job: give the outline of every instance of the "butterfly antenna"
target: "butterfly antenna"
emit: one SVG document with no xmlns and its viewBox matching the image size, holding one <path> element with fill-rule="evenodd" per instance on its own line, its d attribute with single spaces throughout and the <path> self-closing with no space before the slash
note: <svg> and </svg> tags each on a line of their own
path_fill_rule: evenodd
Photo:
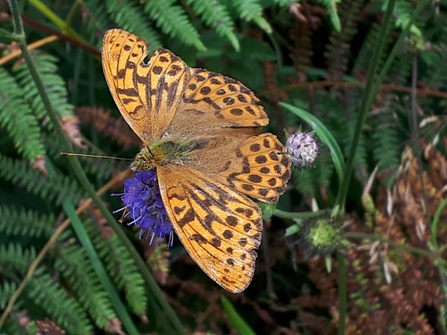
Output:
<svg viewBox="0 0 447 335">
<path fill-rule="evenodd" d="M 81 157 L 96 158 L 100 158 L 118 160 L 129 161 L 133 161 L 133 159 L 127 158 L 123 158 L 105 155 L 101 155 L 83 154 L 74 153 L 64 152 L 60 152 L 61 156 L 74 156 Z"/>
</svg>

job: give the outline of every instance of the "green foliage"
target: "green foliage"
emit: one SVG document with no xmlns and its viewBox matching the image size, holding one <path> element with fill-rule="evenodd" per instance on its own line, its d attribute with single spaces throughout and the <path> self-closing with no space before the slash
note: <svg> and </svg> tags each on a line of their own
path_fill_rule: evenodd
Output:
<svg viewBox="0 0 447 335">
<path fill-rule="evenodd" d="M 27 268 L 29 263 L 36 257 L 36 253 L 34 248 L 26 249 L 24 250 L 20 244 L 14 243 L 8 243 L 10 244 L 0 246 L 0 265 L 3 271 L 12 270 L 18 271 L 23 274 Z"/>
<path fill-rule="evenodd" d="M 189 21 L 183 8 L 172 4 L 173 1 L 159 0 L 155 0 L 153 1 L 148 1 L 144 8 L 145 12 L 152 18 L 156 20 L 157 24 L 164 33 L 178 38 L 186 44 L 195 46 L 199 49 L 206 49 L 200 40 L 200 39 L 197 31 Z"/>
<path fill-rule="evenodd" d="M 0 234 L 3 236 L 7 236 L 10 238 L 14 236 L 29 237 L 34 237 L 38 238 L 41 237 L 48 238 L 52 235 L 54 228 L 51 224 L 56 221 L 53 215 L 45 215 L 37 211 L 33 211 L 22 207 L 15 207 L 3 205 L 0 208 L 0 216 L 2 219 L 0 222 Z"/>
<path fill-rule="evenodd" d="M 14 160 L 8 157 L 0 155 L 0 175 L 3 179 L 13 183 L 20 183 L 25 191 L 26 190 L 32 194 L 39 196 L 47 201 L 53 202 L 57 205 L 61 204 L 64 199 L 69 199 L 76 203 L 80 198 L 83 192 L 79 188 L 75 181 L 67 176 L 59 175 L 56 178 L 50 179 L 45 178 L 39 171 L 28 166 L 25 162 L 18 160 Z"/>
<path fill-rule="evenodd" d="M 27 296 L 35 302 L 37 306 L 38 306 L 49 315 L 55 315 L 56 321 L 60 326 L 65 328 L 71 334 L 87 334 L 92 331 L 92 326 L 85 312 L 74 298 L 70 297 L 64 289 L 60 285 L 51 278 L 49 274 L 45 274 L 43 269 L 40 269 L 30 282 L 26 291 Z"/>
<path fill-rule="evenodd" d="M 12 281 L 4 281 L 0 287 L 0 308 L 4 309 L 9 300 L 16 290 L 17 289 L 17 285 Z"/>
<path fill-rule="evenodd" d="M 104 261 L 107 269 L 110 273 L 113 280 L 119 289 L 124 290 L 126 297 L 133 312 L 138 315 L 145 313 L 147 306 L 147 298 L 145 293 L 144 282 L 135 265 L 129 253 L 115 234 L 107 239 L 101 238 L 101 230 L 90 222 L 86 222 L 86 228 L 96 247 L 100 256 Z"/>
<path fill-rule="evenodd" d="M 227 8 L 218 2 L 213 2 L 206 0 L 187 0 L 187 3 L 190 5 L 197 15 L 199 15 L 205 24 L 215 29 L 219 35 L 228 39 L 236 50 L 239 50 L 240 46 L 238 39 L 235 34 L 233 27 L 233 23 L 231 19 Z"/>
<path fill-rule="evenodd" d="M 19 153 L 23 154 L 31 163 L 37 158 L 44 155 L 44 148 L 40 141 L 40 131 L 36 117 L 33 115 L 31 107 L 26 101 L 21 88 L 14 77 L 3 68 L 0 68 L 0 82 L 2 83 L 0 95 L 0 109 L 3 113 L 0 113 L 0 124 L 12 138 Z"/>
<path fill-rule="evenodd" d="M 46 91 L 57 112 L 62 120 L 73 117 L 73 105 L 67 103 L 67 92 L 64 81 L 60 76 L 55 73 L 57 69 L 57 58 L 47 54 L 34 54 L 33 59 L 36 68 L 44 83 Z M 29 71 L 25 63 L 22 63 L 14 68 L 14 73 L 21 87 L 23 98 L 29 103 L 33 113 L 39 122 L 40 124 L 51 127 L 43 104 Z"/>
<path fill-rule="evenodd" d="M 106 329 L 112 319 L 117 317 L 107 296 L 97 277 L 84 249 L 77 245 L 73 245 L 62 248 L 60 252 L 55 264 L 55 268 L 60 271 L 67 282 L 74 291 L 78 300 L 87 311 L 98 326 L 103 329 Z"/>
</svg>

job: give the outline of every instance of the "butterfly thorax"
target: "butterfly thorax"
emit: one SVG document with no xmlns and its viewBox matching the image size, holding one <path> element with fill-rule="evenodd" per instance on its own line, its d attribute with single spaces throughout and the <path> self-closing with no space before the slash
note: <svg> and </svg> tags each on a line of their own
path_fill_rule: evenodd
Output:
<svg viewBox="0 0 447 335">
<path fill-rule="evenodd" d="M 145 171 L 150 170 L 159 166 L 163 166 L 175 163 L 178 164 L 184 165 L 188 159 L 188 155 L 194 150 L 200 149 L 207 145 L 208 141 L 204 140 L 191 140 L 169 139 L 164 139 L 144 146 L 140 152 L 135 157 L 135 159 L 130 166 L 132 171 Z"/>
</svg>

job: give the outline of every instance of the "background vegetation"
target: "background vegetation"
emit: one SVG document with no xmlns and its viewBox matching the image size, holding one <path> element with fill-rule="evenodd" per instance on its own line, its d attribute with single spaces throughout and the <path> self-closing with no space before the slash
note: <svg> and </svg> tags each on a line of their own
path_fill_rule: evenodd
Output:
<svg viewBox="0 0 447 335">
<path fill-rule="evenodd" d="M 447 228 L 446 196 L 447 164 L 445 148 L 447 69 L 446 4 L 442 1 L 371 0 L 313 1 L 269 0 L 25 1 L 0 1 L 0 226 L 0 334 L 150 334 L 236 334 L 446 334 L 447 280 L 446 262 Z M 161 240 L 151 246 L 131 228 L 117 223 L 110 213 L 123 205 L 110 193 L 119 193 L 127 175 L 125 162 L 60 156 L 61 150 L 132 158 L 141 144 L 120 117 L 102 75 L 99 54 L 103 33 L 112 26 L 127 29 L 151 42 L 151 51 L 160 46 L 170 49 L 189 64 L 234 77 L 255 91 L 271 117 L 269 129 L 285 140 L 285 133 L 314 130 L 322 148 L 315 168 L 294 171 L 289 190 L 280 200 L 277 208 L 265 207 L 265 233 L 253 283 L 243 294 L 230 295 L 208 279 L 191 260 L 177 240 L 169 251 Z M 333 232 L 328 242 L 325 232 Z"/>
</svg>

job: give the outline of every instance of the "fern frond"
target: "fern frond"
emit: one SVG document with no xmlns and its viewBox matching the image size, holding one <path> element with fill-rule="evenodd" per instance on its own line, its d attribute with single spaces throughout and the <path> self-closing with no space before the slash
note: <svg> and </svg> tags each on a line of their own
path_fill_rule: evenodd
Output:
<svg viewBox="0 0 447 335">
<path fill-rule="evenodd" d="M 374 52 L 378 38 L 379 38 L 380 25 L 376 23 L 373 23 L 366 39 L 354 65 L 353 72 L 358 77 L 362 79 L 366 78 L 366 74 L 368 69 L 371 62 L 371 56 Z M 384 46 L 384 50 L 386 50 L 392 40 L 392 34 L 387 34 L 385 38 Z M 386 52 L 382 52 L 381 56 L 380 54 L 379 68 L 381 68 L 388 54 Z"/>
<path fill-rule="evenodd" d="M 129 252 L 124 246 L 115 233 L 107 238 L 102 238 L 100 228 L 95 224 L 91 222 L 86 222 L 86 229 L 97 249 L 99 254 L 104 260 L 108 271 L 118 288 L 124 290 L 126 297 L 128 303 L 135 314 L 140 315 L 146 311 L 147 301 L 144 285 L 144 281 L 135 264 Z"/>
<path fill-rule="evenodd" d="M 77 301 L 73 298 L 68 296 L 66 291 L 47 274 L 40 274 L 44 271 L 37 271 L 33 279 L 29 282 L 25 291 L 30 298 L 49 315 L 54 315 L 57 323 L 71 334 L 77 334 L 82 335 L 89 334 L 93 329 L 91 324 L 87 316 Z"/>
<path fill-rule="evenodd" d="M 148 25 L 149 18 L 145 15 L 142 7 L 130 1 L 106 1 L 106 10 L 121 28 L 128 30 L 151 43 L 151 51 L 161 46 L 160 37 L 158 33 Z"/>
<path fill-rule="evenodd" d="M 102 30 L 109 25 L 110 22 L 107 12 L 105 3 L 92 0 L 82 0 L 82 6 L 84 7 L 88 17 L 86 21 L 86 28 L 91 34 L 96 35 L 97 31 L 101 31 Z M 97 41 L 102 43 L 102 40 Z"/>
<path fill-rule="evenodd" d="M 341 28 L 340 19 L 337 12 L 337 7 L 340 2 L 341 1 L 335 0 L 319 0 L 318 3 L 322 5 L 327 10 L 331 22 L 336 31 L 341 31 Z"/>
<path fill-rule="evenodd" d="M 17 288 L 17 284 L 14 282 L 4 281 L 0 286 L 0 309 L 4 309 L 10 300 L 12 296 L 15 292 Z M 17 308 L 17 303 L 16 306 Z"/>
<path fill-rule="evenodd" d="M 84 249 L 76 245 L 72 245 L 62 248 L 55 263 L 55 267 L 61 272 L 66 281 L 70 283 L 72 289 L 80 302 L 88 312 L 97 325 L 105 330 L 116 316 L 113 309 L 107 294 L 100 283 Z"/>
<path fill-rule="evenodd" d="M 261 15 L 263 9 L 261 5 L 259 0 L 233 0 L 232 2 L 240 17 L 248 21 L 252 20 L 255 16 Z"/>
<path fill-rule="evenodd" d="M 206 49 L 201 40 L 198 32 L 190 22 L 184 10 L 180 6 L 172 5 L 173 1 L 171 0 L 152 0 L 146 2 L 144 9 L 150 16 L 153 19 L 157 22 L 157 26 L 166 34 L 178 39 L 188 45 L 194 46 L 201 51 Z"/>
<path fill-rule="evenodd" d="M 395 16 L 395 26 L 401 29 L 405 28 L 410 20 L 414 10 L 412 3 L 404 0 L 397 0 L 394 8 L 393 13 Z M 411 33 L 418 37 L 422 37 L 423 35 L 422 31 L 418 28 L 416 24 L 412 24 L 410 28 Z M 382 10 L 385 10 L 388 2 L 385 0 L 382 6 Z"/>
<path fill-rule="evenodd" d="M 40 213 L 22 208 L 9 207 L 3 204 L 0 208 L 0 217 L 2 218 L 0 221 L 0 235 L 5 236 L 37 237 L 49 238 L 53 234 L 55 219 L 52 215 L 43 215 Z"/>
<path fill-rule="evenodd" d="M 56 72 L 58 59 L 52 55 L 46 54 L 33 53 L 32 56 L 35 66 L 42 80 L 46 91 L 55 111 L 60 115 L 61 119 L 66 119 L 74 116 L 74 107 L 67 102 L 67 92 L 64 81 Z M 46 111 L 36 86 L 33 80 L 26 63 L 23 63 L 13 69 L 22 89 L 24 97 L 30 104 L 34 114 L 47 125 L 51 127 L 47 119 Z"/>
<path fill-rule="evenodd" d="M 347 0 L 349 1 L 344 1 L 339 4 L 338 9 L 342 24 L 342 31 L 333 31 L 329 39 L 329 43 L 325 55 L 328 65 L 327 71 L 329 79 L 341 79 L 346 73 L 350 50 L 350 42 L 354 35 L 357 31 L 356 27 L 357 23 L 361 18 L 360 12 L 363 7 L 363 0 Z"/>
<path fill-rule="evenodd" d="M 398 85 L 405 85 L 411 77 L 413 61 L 413 56 L 406 54 L 402 54 L 397 61 L 393 62 L 393 63 L 390 69 L 390 74 L 388 81 Z"/>
<path fill-rule="evenodd" d="M 294 25 L 289 34 L 294 43 L 290 53 L 291 58 L 299 80 L 300 81 L 304 80 L 299 75 L 303 76 L 309 70 L 312 65 L 312 58 L 313 54 L 311 40 L 312 32 L 309 27 L 309 23 L 305 21 L 296 20 Z"/>
<path fill-rule="evenodd" d="M 11 75 L 4 69 L 0 67 L 0 81 L 2 84 L 2 88 L 0 91 L 0 124 L 11 136 L 17 148 L 18 152 L 24 155 L 30 162 L 34 162 L 37 158 L 45 155 L 44 147 L 40 141 L 41 135 L 37 120 L 33 114 L 32 110 L 25 100 L 22 94 L 22 89 Z"/>
<path fill-rule="evenodd" d="M 232 0 L 234 6 L 237 12 L 239 17 L 247 21 L 254 21 L 257 25 L 268 33 L 272 30 L 268 22 L 263 18 L 262 13 L 263 9 L 261 5 L 259 0 Z"/>
<path fill-rule="evenodd" d="M 192 7 L 196 14 L 200 16 L 208 26 L 214 28 L 219 35 L 228 39 L 232 44 L 235 50 L 240 50 L 240 45 L 239 41 L 234 31 L 233 24 L 227 8 L 223 5 L 216 1 L 212 2 L 208 0 L 187 0 L 187 3 Z"/>
<path fill-rule="evenodd" d="M 0 155 L 0 176 L 9 181 L 15 184 L 19 184 L 30 193 L 41 196 L 46 201 L 52 202 L 53 201 L 58 205 L 60 205 L 63 199 L 69 198 L 73 203 L 77 203 L 83 193 L 72 179 L 64 176 L 58 175 L 52 178 L 46 178 L 36 170 L 31 168 L 22 161 L 12 159 L 6 156 Z"/>
<path fill-rule="evenodd" d="M 390 110 L 385 110 L 372 120 L 374 131 L 372 135 L 372 138 L 374 142 L 374 157 L 380 172 L 394 172 L 400 164 L 400 155 L 403 149 L 399 147 L 399 140 L 397 126 L 393 116 L 393 112 Z"/>
<path fill-rule="evenodd" d="M 0 267 L 3 270 L 7 270 L 9 269 L 23 273 L 26 271 L 30 263 L 35 259 L 36 255 L 36 251 L 32 247 L 28 249 L 24 249 L 20 244 L 11 243 L 4 245 L 0 245 Z"/>
</svg>

